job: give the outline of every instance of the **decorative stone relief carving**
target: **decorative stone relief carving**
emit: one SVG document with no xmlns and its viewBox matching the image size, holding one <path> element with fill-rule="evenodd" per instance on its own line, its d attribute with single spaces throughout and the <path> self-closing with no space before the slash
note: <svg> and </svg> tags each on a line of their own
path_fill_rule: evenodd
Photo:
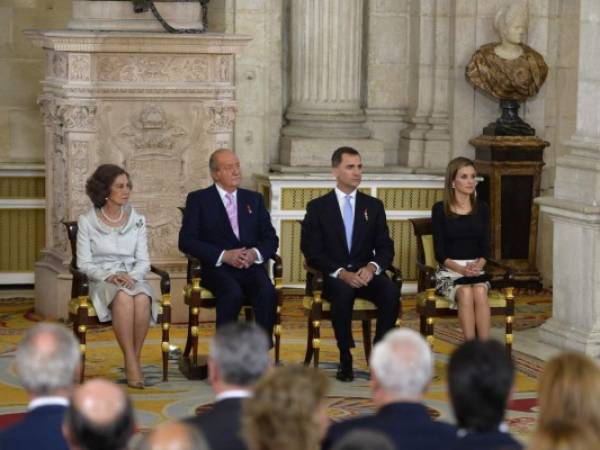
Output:
<svg viewBox="0 0 600 450">
<path fill-rule="evenodd" d="M 53 204 L 51 208 L 51 224 L 54 247 L 60 254 L 66 255 L 67 251 L 67 237 L 62 221 L 67 218 L 67 196 L 65 195 L 68 191 L 68 187 L 66 170 L 66 163 L 64 141 L 63 135 L 59 132 L 54 133 L 54 151 L 52 157 L 52 176 L 53 184 L 52 188 L 53 192 L 52 199 Z"/>
<path fill-rule="evenodd" d="M 69 80 L 78 81 L 86 81 L 90 80 L 91 63 L 91 59 L 89 54 L 70 54 L 68 68 Z"/>
<path fill-rule="evenodd" d="M 96 106 L 90 105 L 61 105 L 59 109 L 59 113 L 62 117 L 63 125 L 66 130 L 94 130 L 96 123 Z"/>
<path fill-rule="evenodd" d="M 205 55 L 175 55 L 171 56 L 157 55 L 108 55 L 98 55 L 97 65 L 98 69 L 98 80 L 103 81 L 119 81 L 124 82 L 153 81 L 208 81 L 209 58 Z"/>
<path fill-rule="evenodd" d="M 89 149 L 90 143 L 86 141 L 75 140 L 69 142 L 69 156 L 68 160 L 69 174 L 69 183 L 70 187 L 69 192 L 71 197 L 70 202 L 70 208 L 71 210 L 70 217 L 76 218 L 89 209 L 90 203 L 85 191 L 85 186 L 87 178 L 91 173 L 92 169 L 90 166 L 90 151 Z"/>
<path fill-rule="evenodd" d="M 197 112 L 192 118 L 190 123 L 177 114 L 170 114 L 165 111 L 165 107 L 157 104 L 146 104 L 130 118 L 130 122 L 111 133 L 113 145 L 119 149 L 123 164 L 130 174 L 134 185 L 133 204 L 147 218 L 149 247 L 151 255 L 158 255 L 163 258 L 178 258 L 177 240 L 180 218 L 177 214 L 177 207 L 182 205 L 186 192 L 187 168 L 188 168 L 186 151 L 195 140 L 191 129 L 200 127 Z"/>
<path fill-rule="evenodd" d="M 50 128 L 54 127 L 58 120 L 57 113 L 57 107 L 54 98 L 46 95 L 41 95 L 37 102 L 41 109 L 44 126 Z"/>
<path fill-rule="evenodd" d="M 216 77 L 217 81 L 227 82 L 231 81 L 230 76 L 231 72 L 230 67 L 231 69 L 231 61 L 230 63 L 231 58 L 226 56 L 219 57 L 219 61 L 217 69 L 217 75 Z"/>
<path fill-rule="evenodd" d="M 234 105 L 212 105 L 207 107 L 208 117 L 207 130 L 211 133 L 229 133 L 233 132 L 233 126 L 234 126 L 237 109 Z"/>
<path fill-rule="evenodd" d="M 62 79 L 66 79 L 68 66 L 67 54 L 63 52 L 49 51 L 48 54 L 48 61 L 47 70 L 50 77 Z"/>
</svg>

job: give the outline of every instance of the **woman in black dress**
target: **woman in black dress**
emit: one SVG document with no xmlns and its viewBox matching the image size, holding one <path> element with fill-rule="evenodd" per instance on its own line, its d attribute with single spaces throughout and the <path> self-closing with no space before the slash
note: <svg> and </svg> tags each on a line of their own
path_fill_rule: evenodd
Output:
<svg viewBox="0 0 600 450">
<path fill-rule="evenodd" d="M 450 299 L 458 309 L 458 314 L 465 339 L 479 338 L 488 339 L 490 330 L 490 309 L 487 295 L 490 277 L 483 271 L 489 252 L 490 241 L 489 220 L 489 208 L 485 203 L 477 201 L 475 189 L 477 183 L 474 163 L 470 159 L 459 157 L 451 160 L 446 170 L 444 200 L 433 205 L 432 220 L 435 255 L 439 265 L 436 274 L 436 288 L 438 293 Z"/>
</svg>

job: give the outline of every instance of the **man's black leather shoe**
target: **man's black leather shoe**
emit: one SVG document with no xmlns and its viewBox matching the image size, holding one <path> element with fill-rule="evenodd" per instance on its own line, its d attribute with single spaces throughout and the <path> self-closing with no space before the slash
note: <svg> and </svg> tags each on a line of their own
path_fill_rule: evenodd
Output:
<svg viewBox="0 0 600 450">
<path fill-rule="evenodd" d="M 352 365 L 340 364 L 336 374 L 336 379 L 343 382 L 350 382 L 354 380 L 354 376 L 353 372 Z"/>
</svg>

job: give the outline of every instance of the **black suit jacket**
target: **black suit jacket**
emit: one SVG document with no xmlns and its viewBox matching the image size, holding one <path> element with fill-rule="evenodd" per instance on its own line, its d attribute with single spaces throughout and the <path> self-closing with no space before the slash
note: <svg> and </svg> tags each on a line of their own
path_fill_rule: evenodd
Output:
<svg viewBox="0 0 600 450">
<path fill-rule="evenodd" d="M 360 192 L 356 193 L 355 210 L 351 252 L 348 251 L 343 220 L 335 190 L 327 194 L 311 201 L 307 205 L 307 211 L 302 225 L 301 242 L 301 249 L 309 266 L 327 274 L 335 271 L 340 268 L 355 271 L 372 261 L 376 262 L 383 271 L 392 263 L 394 255 L 394 246 L 389 234 L 384 207 L 380 200 Z"/>
<path fill-rule="evenodd" d="M 508 433 L 497 431 L 492 432 L 481 433 L 475 432 L 469 433 L 465 436 L 457 441 L 457 443 L 453 450 L 477 450 L 481 449 L 492 450 L 522 450 L 523 446 Z"/>
<path fill-rule="evenodd" d="M 238 188 L 237 193 L 238 221 L 240 238 L 236 237 L 230 224 L 225 207 L 215 186 L 192 192 L 188 195 L 181 229 L 179 235 L 179 250 L 200 259 L 204 267 L 214 267 L 222 251 L 243 247 L 258 249 L 265 261 L 275 255 L 278 245 L 278 239 L 271 223 L 270 216 L 264 204 L 262 195 L 254 191 Z"/>
<path fill-rule="evenodd" d="M 246 450 L 247 448 L 241 436 L 241 424 L 242 406 L 243 398 L 228 398 L 215 403 L 212 409 L 194 417 L 186 419 L 185 422 L 199 429 L 205 436 L 212 450 Z"/>
<path fill-rule="evenodd" d="M 23 420 L 6 429 L 0 433 L 0 449 L 5 450 L 69 450 L 62 433 L 62 423 L 66 407 L 59 405 L 48 405 L 38 407 L 28 411 Z"/>
<path fill-rule="evenodd" d="M 347 432 L 357 429 L 369 429 L 381 432 L 390 438 L 397 449 L 408 450 L 446 450 L 453 447 L 456 441 L 456 428 L 450 424 L 434 421 L 430 417 L 424 405 L 416 403 L 394 403 L 383 406 L 375 415 L 361 417 L 341 422 L 331 426 L 323 442 L 322 449 L 327 450 Z"/>
</svg>

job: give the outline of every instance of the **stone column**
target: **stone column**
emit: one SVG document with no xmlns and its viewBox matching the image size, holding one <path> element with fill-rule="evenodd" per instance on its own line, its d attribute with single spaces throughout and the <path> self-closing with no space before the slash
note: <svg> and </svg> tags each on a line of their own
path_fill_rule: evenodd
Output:
<svg viewBox="0 0 600 450">
<path fill-rule="evenodd" d="M 290 38 L 291 70 L 290 103 L 286 115 L 289 123 L 282 131 L 282 164 L 294 166 L 321 166 L 328 163 L 330 151 L 341 145 L 353 146 L 362 153 L 364 164 L 382 166 L 384 159 L 382 142 L 370 139 L 370 132 L 364 125 L 366 119 L 361 104 L 363 28 L 364 0 L 314 0 L 291 2 L 291 34 Z"/>
<path fill-rule="evenodd" d="M 571 152 L 557 160 L 554 197 L 542 197 L 536 200 L 541 206 L 541 211 L 549 215 L 554 225 L 553 242 L 553 315 L 541 328 L 540 334 L 543 341 L 560 347 L 582 351 L 594 356 L 600 355 L 600 190 L 600 116 L 597 109 L 600 102 L 600 24 L 597 19 L 600 15 L 600 2 L 582 0 L 580 13 L 577 112 L 576 134 L 564 144 Z"/>
<path fill-rule="evenodd" d="M 418 61 L 413 72 L 413 80 L 410 87 L 411 95 L 411 104 L 414 105 L 413 112 L 408 121 L 409 127 L 402 132 L 400 147 L 400 163 L 412 167 L 424 167 L 425 138 L 426 134 L 431 128 L 429 121 L 433 106 L 435 54 L 435 0 L 420 0 L 411 14 L 412 27 L 417 31 L 417 47 Z"/>
<path fill-rule="evenodd" d="M 450 70 L 450 0 L 436 0 L 435 11 L 435 41 L 433 79 L 432 113 L 428 120 L 432 128 L 425 133 L 425 143 L 423 163 L 423 167 L 441 169 L 445 168 L 450 159 L 451 148 L 448 111 L 449 111 L 449 94 L 448 90 Z"/>
<path fill-rule="evenodd" d="M 45 50 L 47 58 L 44 92 L 39 101 L 43 111 L 46 141 L 45 145 L 47 212 L 46 247 L 35 269 L 36 310 L 47 317 L 66 317 L 70 286 L 70 276 L 67 269 L 70 253 L 63 221 L 75 220 L 92 205 L 85 193 L 85 183 L 98 164 L 110 162 L 123 166 L 131 175 L 134 188 L 130 203 L 147 218 L 149 247 L 152 262 L 172 272 L 174 306 L 182 292 L 175 286 L 183 281 L 182 271 L 185 261 L 176 247 L 181 215 L 177 208 L 185 203 L 185 193 L 209 185 L 208 156 L 214 149 L 231 146 L 237 106 L 234 82 L 234 57 L 251 39 L 246 36 L 227 34 L 179 35 L 166 33 L 56 30 L 25 32 L 35 45 Z"/>
</svg>

